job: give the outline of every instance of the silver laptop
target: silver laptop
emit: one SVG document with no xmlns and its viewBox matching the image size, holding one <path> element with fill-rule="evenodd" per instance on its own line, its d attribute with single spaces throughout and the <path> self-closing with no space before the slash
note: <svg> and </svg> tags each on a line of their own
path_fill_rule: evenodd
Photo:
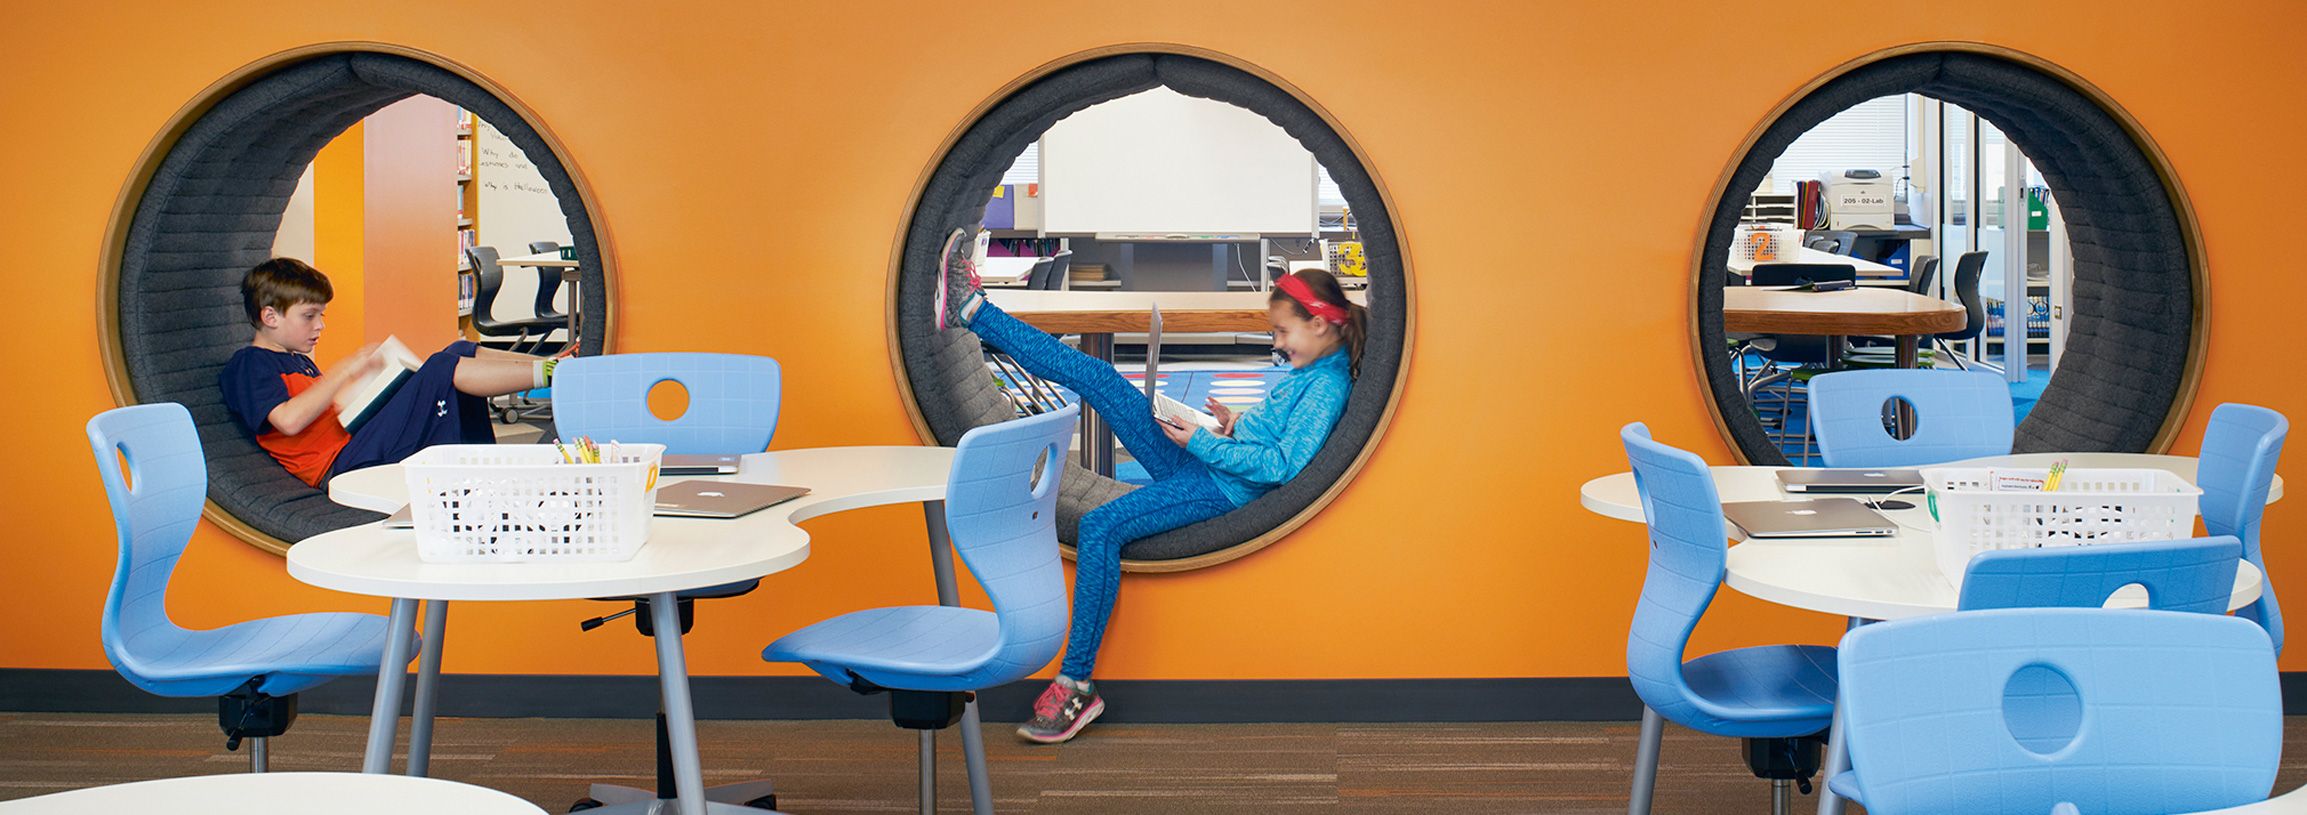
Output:
<svg viewBox="0 0 2307 815">
<path fill-rule="evenodd" d="M 1162 334 L 1162 318 L 1157 304 L 1152 307 L 1149 318 L 1146 349 L 1147 356 L 1144 378 L 1144 390 L 1154 418 L 1158 421 L 1189 429 L 1197 425 L 1215 432 L 1220 426 L 1218 421 L 1211 415 L 1159 392 L 1159 364 Z"/>
<path fill-rule="evenodd" d="M 1822 498 L 1796 501 L 1731 502 L 1722 505 L 1723 514 L 1751 538 L 1864 537 L 1890 536 L 1896 533 L 1895 523 L 1855 500 L 1847 498 Z"/>
<path fill-rule="evenodd" d="M 1920 470 L 1910 469 L 1826 468 L 1794 468 L 1777 470 L 1777 477 L 1788 493 L 1885 493 L 1925 486 Z"/>
<path fill-rule="evenodd" d="M 661 456 L 660 470 L 663 475 L 730 475 L 739 472 L 741 455 L 689 454 L 667 454 Z"/>
<path fill-rule="evenodd" d="M 697 480 L 665 485 L 659 488 L 654 514 L 661 516 L 718 518 L 735 518 L 806 495 L 811 490 L 802 487 L 702 480 Z"/>
</svg>

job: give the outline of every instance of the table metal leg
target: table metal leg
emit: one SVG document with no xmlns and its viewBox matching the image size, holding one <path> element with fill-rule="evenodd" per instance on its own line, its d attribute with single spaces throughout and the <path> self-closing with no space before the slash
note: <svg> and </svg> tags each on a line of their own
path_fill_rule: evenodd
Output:
<svg viewBox="0 0 2307 815">
<path fill-rule="evenodd" d="M 1115 463 L 1113 432 L 1107 422 L 1085 403 L 1082 413 L 1082 466 L 1100 475 L 1113 476 Z M 1111 366 L 1114 358 L 1114 339 L 1112 333 L 1090 333 L 1081 335 L 1080 348 L 1082 352 Z"/>
<path fill-rule="evenodd" d="M 388 635 L 380 668 L 363 767 L 363 773 L 383 774 L 388 772 L 396 734 L 404 680 L 412 650 L 418 600 L 396 598 L 391 601 L 388 622 Z"/>
<path fill-rule="evenodd" d="M 680 815 L 705 815 L 707 811 L 693 710 L 682 642 L 678 600 L 673 592 L 651 595 L 650 607 L 657 649 L 663 702 L 673 762 L 673 771 Z"/>
<path fill-rule="evenodd" d="M 432 738 L 438 679 L 445 642 L 445 632 L 448 600 L 427 601 L 425 608 L 425 622 L 419 645 L 419 668 L 414 689 L 414 699 L 411 717 L 411 736 L 405 773 L 410 776 L 423 777 L 429 775 L 429 755 Z"/>
</svg>

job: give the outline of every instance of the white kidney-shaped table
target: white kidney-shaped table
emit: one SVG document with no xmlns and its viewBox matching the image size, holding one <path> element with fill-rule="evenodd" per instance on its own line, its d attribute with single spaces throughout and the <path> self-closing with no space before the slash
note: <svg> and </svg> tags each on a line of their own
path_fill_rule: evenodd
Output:
<svg viewBox="0 0 2307 815">
<path fill-rule="evenodd" d="M 90 813 L 167 812 L 179 815 L 306 815 L 325 812 L 331 815 L 405 815 L 412 812 L 464 815 L 546 815 L 542 809 L 510 794 L 462 783 L 436 779 L 344 773 L 249 773 L 169 778 L 88 788 L 0 803 L 0 815 L 86 815 Z"/>
<path fill-rule="evenodd" d="M 1911 509 L 1881 511 L 1899 527 L 1895 536 L 1743 540 L 1728 548 L 1724 584 L 1745 594 L 1777 604 L 1847 617 L 1855 625 L 1867 620 L 1888 620 L 1952 612 L 1957 608 L 1958 590 L 1938 567 L 1934 545 L 1934 522 L 1920 493 L 1889 496 L 1916 505 Z M 2039 453 L 1990 457 L 1950 463 L 1941 466 L 2046 468 L 2064 459 L 2073 468 L 2160 469 L 2193 483 L 2198 459 L 2180 456 L 2121 453 Z M 1756 466 L 1710 467 L 1721 502 L 1788 500 L 1813 496 L 1786 493 L 1775 475 L 1782 467 Z M 1594 478 L 1580 487 L 1581 506 L 1603 516 L 1640 523 L 1644 521 L 1639 492 L 1630 471 Z M 2246 561 L 2240 564 L 2229 609 L 2241 608 L 2259 599 L 2263 576 Z M 1842 744 L 1841 710 L 1838 704 L 1821 778 L 1829 778 L 1848 767 Z M 2112 605 L 2145 606 L 2144 592 L 2128 586 L 2111 597 Z M 1820 784 L 1820 815 L 1842 813 L 1842 801 Z M 2269 490 L 2268 503 L 2279 500 L 2284 487 L 2279 475 Z M 1725 524 L 1727 533 L 1737 534 L 1736 525 Z"/>
<path fill-rule="evenodd" d="M 623 562 L 427 563 L 417 558 L 415 532 L 372 523 L 322 534 L 293 544 L 287 558 L 289 573 L 304 583 L 340 591 L 390 598 L 390 633 L 380 674 L 362 771 L 389 772 L 408 660 L 419 656 L 407 773 L 419 777 L 427 771 L 434 700 L 449 601 L 523 601 L 648 596 L 677 791 L 682 815 L 705 815 L 706 807 L 675 592 L 759 578 L 799 565 L 809 554 L 809 536 L 795 525 L 832 512 L 899 503 L 924 503 L 940 602 L 958 603 L 942 507 L 954 451 L 943 447 L 844 447 L 771 452 L 743 456 L 739 472 L 722 480 L 809 487 L 809 495 L 735 519 L 653 518 L 650 539 L 632 559 Z M 342 474 L 328 483 L 332 501 L 389 514 L 409 502 L 403 468 L 390 464 Z M 427 601 L 422 655 L 415 655 L 414 630 L 419 600 Z"/>
<path fill-rule="evenodd" d="M 1887 620 L 1950 612 L 1956 608 L 1957 590 L 1937 566 L 1932 531 L 1935 525 L 1919 493 L 1889 496 L 1916 505 L 1911 509 L 1882 511 L 1900 527 L 1894 536 L 1745 540 L 1728 548 L 1725 585 L 1749 595 L 1778 604 L 1863 620 Z M 1969 467 L 2047 467 L 2062 459 L 2075 468 L 2164 469 L 2193 484 L 2197 460 L 2191 457 L 2124 453 L 2073 453 L 2069 454 L 2024 454 L 1977 459 L 1943 465 Z M 1777 466 L 1720 466 L 1711 468 L 1722 502 L 1789 500 L 1813 496 L 1786 493 L 1776 478 Z M 1637 488 L 1630 471 L 1591 479 L 1580 488 L 1581 505 L 1599 515 L 1638 523 L 1644 520 Z M 2239 570 L 2231 608 L 2239 608 L 2258 599 L 2261 574 L 2246 561 Z M 2142 593 L 2128 590 L 2114 596 L 2117 604 L 2144 605 Z M 2283 485 L 2279 476 L 2270 490 L 2269 504 L 2281 497 Z"/>
</svg>

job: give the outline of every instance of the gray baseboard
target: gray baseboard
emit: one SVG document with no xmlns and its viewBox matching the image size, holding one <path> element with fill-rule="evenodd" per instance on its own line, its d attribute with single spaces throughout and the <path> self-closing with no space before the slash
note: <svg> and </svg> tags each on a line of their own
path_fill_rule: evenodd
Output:
<svg viewBox="0 0 2307 815">
<path fill-rule="evenodd" d="M 1111 680 L 1098 683 L 1110 706 L 1104 721 L 1156 723 L 1300 722 L 1441 722 L 1581 720 L 1610 721 L 1639 719 L 1640 705 L 1623 677 L 1566 678 L 1327 680 Z M 442 676 L 439 715 L 482 717 L 647 718 L 656 711 L 658 688 L 654 676 L 546 676 L 449 674 Z M 886 699 L 862 695 L 816 677 L 707 677 L 693 677 L 692 689 L 699 717 L 711 719 L 872 719 L 887 716 Z M 117 713 L 214 712 L 211 699 L 168 699 L 149 695 L 107 670 L 0 669 L 0 711 Z M 305 713 L 366 714 L 373 703 L 374 679 L 348 678 L 305 691 L 298 704 Z M 989 721 L 1022 721 L 1043 683 L 1021 682 L 985 691 L 981 707 Z"/>
<path fill-rule="evenodd" d="M 1098 683 L 1110 706 L 1102 721 L 1149 723 L 1338 722 L 1634 721 L 1642 707 L 1624 677 L 1325 680 L 1111 680 Z M 657 686 L 654 676 L 452 675 L 442 676 L 439 715 L 465 717 L 648 718 L 656 712 Z M 696 711 L 705 719 L 877 719 L 888 715 L 885 698 L 859 695 L 816 677 L 709 677 L 691 679 Z M 109 670 L 0 669 L 0 711 L 100 713 L 214 713 L 213 699 L 166 699 L 142 692 Z M 366 715 L 373 703 L 374 679 L 348 678 L 304 692 L 298 704 L 304 713 Z M 1042 684 L 1022 681 L 984 692 L 981 707 L 989 721 L 1022 721 Z M 2281 678 L 2286 713 L 2307 715 L 2307 673 L 2284 673 Z"/>
</svg>

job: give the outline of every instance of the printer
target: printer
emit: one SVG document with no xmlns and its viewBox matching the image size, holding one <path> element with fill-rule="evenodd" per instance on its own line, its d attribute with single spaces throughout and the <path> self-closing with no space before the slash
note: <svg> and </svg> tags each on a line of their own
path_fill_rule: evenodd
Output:
<svg viewBox="0 0 2307 815">
<path fill-rule="evenodd" d="M 1820 175 L 1828 218 L 1828 228 L 1835 230 L 1874 229 L 1890 229 L 1895 223 L 1892 182 L 1879 171 L 1871 169 L 1848 169 L 1825 172 Z"/>
</svg>

